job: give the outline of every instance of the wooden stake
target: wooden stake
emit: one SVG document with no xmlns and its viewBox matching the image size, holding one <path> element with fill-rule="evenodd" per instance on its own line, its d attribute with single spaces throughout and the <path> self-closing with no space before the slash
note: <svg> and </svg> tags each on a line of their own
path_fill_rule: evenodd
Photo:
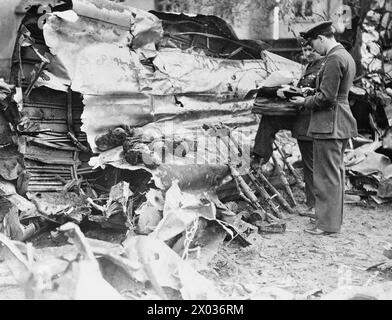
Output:
<svg viewBox="0 0 392 320">
<path fill-rule="evenodd" d="M 280 212 L 279 211 L 278 207 L 275 204 L 272 199 L 273 199 L 264 188 L 257 180 L 251 172 L 249 172 L 248 175 L 254 185 L 262 197 L 269 205 L 274 213 L 276 217 L 283 219 L 286 217 Z"/>
<path fill-rule="evenodd" d="M 281 156 L 283 161 L 292 175 L 293 175 L 297 184 L 302 188 L 305 186 L 301 176 L 300 175 L 296 169 L 289 163 L 287 159 L 283 153 L 280 147 L 274 141 L 274 144 L 276 148 Z"/>
<path fill-rule="evenodd" d="M 260 164 L 260 168 L 256 174 L 257 178 L 259 178 L 263 184 L 267 186 L 271 193 L 275 194 L 271 197 L 276 197 L 278 201 L 279 201 L 283 208 L 287 210 L 291 215 L 292 213 L 293 215 L 294 211 L 288 203 L 281 194 L 269 181 L 264 175 L 261 171 L 261 166 Z"/>
<path fill-rule="evenodd" d="M 277 160 L 275 156 L 272 153 L 272 158 L 276 169 L 280 179 L 282 182 L 286 192 L 288 195 L 293 205 L 296 206 L 297 204 L 295 200 L 294 196 L 291 189 L 286 177 Z"/>
<path fill-rule="evenodd" d="M 255 213 L 259 214 L 262 219 L 264 218 L 263 215 L 264 215 L 269 218 L 273 221 L 279 221 L 279 219 L 278 219 L 263 209 L 254 193 L 242 177 L 243 176 L 240 176 L 238 171 L 231 165 L 229 165 L 232 175 L 238 179 L 238 181 L 246 196 L 252 202 L 253 206 L 257 209 Z"/>
</svg>

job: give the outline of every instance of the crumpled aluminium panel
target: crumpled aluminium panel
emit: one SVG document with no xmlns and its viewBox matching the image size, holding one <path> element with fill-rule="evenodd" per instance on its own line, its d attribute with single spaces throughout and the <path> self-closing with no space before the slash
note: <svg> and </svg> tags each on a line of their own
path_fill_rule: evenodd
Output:
<svg viewBox="0 0 392 320">
<path fill-rule="evenodd" d="M 270 72 L 282 69 L 292 73 L 294 78 L 298 78 L 300 71 L 300 65 L 265 51 L 265 60 L 236 60 L 216 59 L 197 54 L 183 52 L 177 49 L 164 49 L 156 52 L 152 65 L 155 71 L 141 63 L 145 56 L 146 50 L 130 51 L 123 41 L 125 37 L 117 37 L 118 43 L 112 41 L 105 38 L 93 39 L 87 26 L 94 30 L 105 29 L 103 24 L 90 23 L 87 19 L 81 17 L 75 22 L 63 21 L 61 17 L 52 14 L 44 28 L 45 39 L 52 52 L 62 61 L 69 74 L 72 83 L 71 88 L 82 93 L 86 100 L 86 113 L 89 106 L 89 96 L 103 96 L 105 100 L 110 97 L 114 100 L 129 97 L 137 98 L 150 97 L 158 100 L 160 96 L 187 95 L 192 95 L 201 101 L 218 102 L 243 99 L 249 91 L 260 86 Z M 209 103 L 205 103 L 203 110 L 211 109 Z M 94 106 L 98 102 L 91 98 Z M 140 104 L 139 100 L 138 105 L 145 105 L 146 100 Z M 77 33 L 77 38 L 69 36 Z M 50 82 L 45 85 L 50 87 Z"/>
<path fill-rule="evenodd" d="M 150 96 L 166 95 L 198 94 L 202 97 L 208 94 L 224 99 L 224 97 L 241 99 L 251 90 L 259 87 L 269 73 L 283 68 L 292 73 L 294 79 L 300 77 L 300 65 L 266 51 L 264 60 L 239 60 L 217 59 L 194 53 L 184 52 L 178 49 L 144 50 L 130 51 L 123 41 L 122 37 L 118 37 L 118 43 L 110 41 L 105 38 L 91 39 L 90 31 L 85 24 L 94 29 L 105 29 L 105 25 L 90 24 L 86 19 L 81 17 L 75 22 L 65 21 L 57 15 L 52 14 L 44 28 L 45 41 L 50 48 L 52 53 L 56 55 L 68 71 L 72 84 L 70 88 L 85 95 L 137 95 L 143 93 Z M 142 63 L 146 56 L 155 55 L 150 67 Z M 69 34 L 76 34 L 76 37 L 70 37 Z M 45 85 L 51 86 L 50 81 Z"/>
<path fill-rule="evenodd" d="M 192 52 L 166 48 L 156 49 L 155 43 L 161 35 L 161 21 L 151 14 L 138 10 L 96 5 L 91 1 L 74 1 L 74 10 L 51 14 L 48 18 L 43 30 L 46 43 L 57 60 L 67 72 L 72 91 L 83 93 L 85 107 L 81 117 L 83 122 L 82 130 L 86 133 L 92 149 L 96 151 L 94 140 L 97 135 L 120 125 L 143 126 L 152 123 L 164 131 L 170 126 L 175 128 L 174 134 L 185 136 L 195 136 L 196 130 L 200 130 L 202 124 L 223 122 L 245 129 L 257 123 L 256 117 L 251 112 L 253 97 L 250 93 L 262 85 L 269 73 L 278 70 L 284 70 L 292 74 L 293 79 L 298 79 L 302 70 L 299 64 L 266 51 L 261 51 L 262 60 L 239 60 L 219 59 Z M 104 163 L 115 163 L 123 168 L 126 163 L 118 164 L 118 159 L 107 157 Z M 133 29 L 129 32 L 124 27 L 127 16 Z M 171 163 L 177 165 L 189 165 L 189 159 L 183 161 Z M 39 84 L 51 87 L 53 85 L 50 80 Z M 116 17 L 120 11 L 120 18 Z"/>
</svg>

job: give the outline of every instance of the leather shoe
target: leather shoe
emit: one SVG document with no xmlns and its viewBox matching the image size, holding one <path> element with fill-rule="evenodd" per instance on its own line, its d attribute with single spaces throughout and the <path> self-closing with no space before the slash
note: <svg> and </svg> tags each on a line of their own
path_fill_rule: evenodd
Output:
<svg viewBox="0 0 392 320">
<path fill-rule="evenodd" d="M 327 232 L 317 228 L 318 227 L 316 227 L 309 229 L 305 229 L 304 232 L 314 235 L 328 235 L 334 233 L 332 232 Z"/>
<path fill-rule="evenodd" d="M 261 157 L 256 154 L 254 154 L 251 156 L 251 160 L 250 164 L 251 168 L 256 169 L 257 169 L 266 162 L 264 158 Z"/>
</svg>

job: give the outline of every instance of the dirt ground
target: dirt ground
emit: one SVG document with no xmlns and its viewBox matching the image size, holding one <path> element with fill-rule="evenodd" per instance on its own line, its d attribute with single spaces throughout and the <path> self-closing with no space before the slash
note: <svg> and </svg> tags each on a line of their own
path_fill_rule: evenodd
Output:
<svg viewBox="0 0 392 320">
<path fill-rule="evenodd" d="M 383 256 L 383 248 L 388 242 L 392 242 L 392 204 L 385 204 L 375 207 L 364 205 L 345 205 L 344 225 L 340 234 L 327 236 L 316 236 L 305 233 L 304 229 L 310 226 L 309 218 L 293 215 L 288 217 L 286 233 L 262 235 L 263 241 L 257 246 L 247 251 L 232 243 L 222 247 L 219 254 L 215 256 L 212 266 L 215 274 L 214 278 L 228 296 L 246 296 L 264 286 L 281 288 L 295 294 L 300 294 L 321 289 L 325 294 L 342 285 L 352 285 L 363 286 L 385 281 L 392 280 L 391 274 L 387 272 L 371 271 L 365 271 L 371 266 L 389 260 Z"/>
<path fill-rule="evenodd" d="M 283 289 L 295 294 L 303 294 L 309 291 L 323 290 L 326 294 L 340 285 L 349 284 L 362 286 L 392 280 L 391 273 L 381 273 L 377 271 L 365 271 L 368 267 L 387 260 L 383 255 L 383 246 L 392 241 L 392 204 L 385 204 L 377 206 L 372 206 L 359 203 L 355 205 L 345 205 L 344 225 L 340 234 L 328 236 L 314 236 L 304 233 L 303 229 L 309 225 L 309 218 L 293 215 L 288 216 L 286 233 L 280 234 L 263 234 L 261 243 L 256 246 L 245 248 L 241 247 L 238 242 L 234 241 L 224 243 L 209 265 L 209 269 L 201 272 L 208 278 L 214 281 L 227 298 L 237 299 L 253 297 L 257 298 L 257 290 L 262 287 L 275 287 Z M 0 299 L 23 299 L 23 293 L 4 264 L 0 262 Z M 38 247 L 53 246 L 46 233 L 32 243 Z M 120 236 L 108 235 L 105 240 L 118 242 Z M 93 234 L 85 234 L 91 238 Z"/>
</svg>

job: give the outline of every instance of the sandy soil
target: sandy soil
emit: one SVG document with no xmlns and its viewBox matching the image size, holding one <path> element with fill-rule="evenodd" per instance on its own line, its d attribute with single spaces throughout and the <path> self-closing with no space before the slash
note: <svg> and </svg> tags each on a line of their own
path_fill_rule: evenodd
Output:
<svg viewBox="0 0 392 320">
<path fill-rule="evenodd" d="M 391 274 L 374 271 L 365 271 L 368 267 L 387 260 L 382 254 L 384 245 L 392 241 L 392 204 L 386 204 L 375 207 L 360 205 L 346 205 L 344 223 L 341 234 L 329 236 L 314 236 L 304 233 L 303 229 L 309 225 L 309 218 L 292 215 L 288 216 L 286 233 L 280 234 L 263 234 L 259 245 L 246 248 L 241 247 L 238 242 L 234 241 L 224 243 L 210 264 L 210 269 L 202 272 L 207 277 L 213 279 L 227 298 L 247 298 L 262 287 L 277 287 L 298 294 L 318 289 L 322 289 L 325 294 L 343 284 L 363 285 L 392 280 Z M 4 264 L 0 262 L 0 299 L 23 299 L 23 293 Z M 56 245 L 48 240 L 47 234 L 43 234 L 40 238 L 33 241 L 34 245 L 42 247 Z M 119 236 L 111 235 L 102 240 L 118 242 Z"/>
<path fill-rule="evenodd" d="M 261 243 L 248 250 L 244 249 L 233 243 L 224 245 L 214 259 L 212 266 L 215 275 L 211 277 L 215 279 L 228 296 L 245 295 L 257 291 L 258 287 L 267 286 L 278 287 L 297 294 L 302 294 L 309 291 L 320 289 L 327 293 L 341 285 L 367 285 L 392 279 L 388 272 L 366 271 L 368 267 L 387 260 L 383 255 L 383 246 L 392 241 L 392 204 L 386 204 L 375 207 L 352 205 L 345 205 L 344 225 L 340 234 L 327 236 L 314 236 L 303 232 L 305 228 L 310 226 L 309 218 L 293 215 L 288 217 L 287 230 L 284 234 L 263 234 Z"/>
</svg>

